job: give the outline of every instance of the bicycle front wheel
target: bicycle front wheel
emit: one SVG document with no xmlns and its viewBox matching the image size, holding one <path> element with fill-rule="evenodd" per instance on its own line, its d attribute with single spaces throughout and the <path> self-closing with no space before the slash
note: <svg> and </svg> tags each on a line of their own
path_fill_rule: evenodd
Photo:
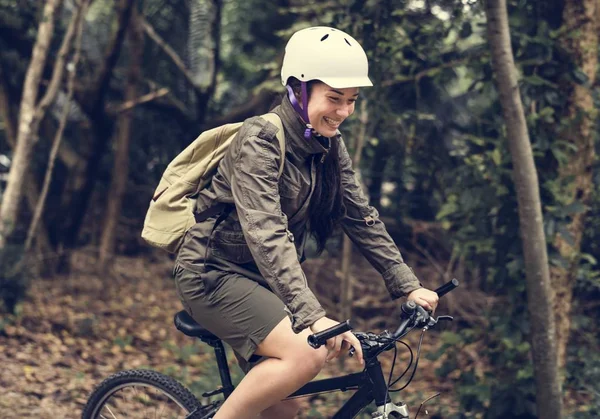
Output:
<svg viewBox="0 0 600 419">
<path fill-rule="evenodd" d="M 186 418 L 203 419 L 213 416 L 221 402 L 203 406 L 193 394 L 174 379 L 154 371 L 146 370 L 126 370 L 113 375 L 102 382 L 94 391 L 88 400 L 82 415 L 82 419 L 127 418 Z"/>
</svg>

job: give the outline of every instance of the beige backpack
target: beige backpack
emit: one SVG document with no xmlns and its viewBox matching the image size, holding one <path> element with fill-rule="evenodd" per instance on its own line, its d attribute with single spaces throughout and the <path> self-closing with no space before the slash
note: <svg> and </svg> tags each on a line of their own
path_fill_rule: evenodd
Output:
<svg viewBox="0 0 600 419">
<path fill-rule="evenodd" d="M 151 245 L 164 249 L 172 253 L 177 252 L 188 229 L 192 227 L 196 222 L 194 214 L 195 198 L 200 191 L 208 185 L 227 149 L 243 123 L 241 122 L 221 126 L 204 132 L 183 151 L 170 162 L 162 176 L 158 186 L 155 191 L 145 218 L 142 234 L 142 238 Z M 261 117 L 274 124 L 278 129 L 277 135 L 283 155 L 285 151 L 285 142 L 283 126 L 280 117 L 272 112 Z M 285 159 L 282 158 L 279 173 L 281 177 Z"/>
</svg>

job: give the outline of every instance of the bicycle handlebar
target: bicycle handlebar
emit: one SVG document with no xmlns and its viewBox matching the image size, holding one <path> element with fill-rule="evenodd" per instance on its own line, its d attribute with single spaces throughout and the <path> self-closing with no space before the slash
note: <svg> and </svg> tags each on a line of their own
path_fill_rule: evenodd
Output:
<svg viewBox="0 0 600 419">
<path fill-rule="evenodd" d="M 429 321 L 429 316 L 423 308 L 412 301 L 407 301 L 401 305 L 401 322 L 395 333 L 392 335 L 395 339 L 402 335 L 410 323 L 414 321 L 415 315 L 423 317 L 423 321 Z M 352 325 L 350 323 L 350 319 L 315 334 L 310 335 L 307 339 L 310 346 L 316 349 L 325 344 L 327 340 L 352 329 Z M 459 286 L 459 281 L 453 277 L 453 279 L 435 290 L 439 297 L 443 296 L 454 289 Z"/>
<path fill-rule="evenodd" d="M 346 321 L 322 331 L 311 335 L 308 338 L 308 342 L 310 346 L 316 349 L 325 344 L 327 340 L 333 337 L 343 333 L 353 328 L 351 324 L 350 325 L 350 320 L 346 320 Z"/>
<path fill-rule="evenodd" d="M 438 295 L 440 298 L 457 287 L 458 287 L 459 283 L 459 281 L 455 278 L 452 279 L 452 280 L 436 289 L 435 291 Z"/>
</svg>

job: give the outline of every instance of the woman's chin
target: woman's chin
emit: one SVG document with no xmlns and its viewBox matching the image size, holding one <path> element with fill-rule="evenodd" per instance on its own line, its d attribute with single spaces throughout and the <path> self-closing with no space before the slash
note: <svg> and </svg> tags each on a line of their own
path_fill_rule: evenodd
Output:
<svg viewBox="0 0 600 419">
<path fill-rule="evenodd" d="M 329 128 L 330 127 L 324 128 L 325 127 L 320 127 L 314 130 L 320 135 L 326 137 L 332 137 L 336 135 L 337 131 L 337 129 Z"/>
</svg>

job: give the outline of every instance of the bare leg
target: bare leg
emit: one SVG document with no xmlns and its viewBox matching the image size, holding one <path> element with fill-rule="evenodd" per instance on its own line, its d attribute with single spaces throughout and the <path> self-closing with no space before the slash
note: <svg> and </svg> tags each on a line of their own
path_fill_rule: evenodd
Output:
<svg viewBox="0 0 600 419">
<path fill-rule="evenodd" d="M 288 400 L 282 401 L 262 411 L 259 417 L 262 419 L 291 419 L 295 418 L 300 409 L 301 403 L 298 399 Z"/>
<path fill-rule="evenodd" d="M 311 330 L 306 330 L 298 334 L 292 332 L 290 320 L 286 317 L 281 321 L 258 347 L 256 354 L 270 358 L 252 368 L 217 412 L 214 419 L 231 419 L 254 418 L 261 412 L 267 410 L 264 414 L 276 413 L 267 409 L 277 404 L 273 409 L 282 409 L 281 405 L 290 407 L 291 403 L 282 405 L 278 403 L 317 375 L 324 365 L 328 350 L 324 347 L 315 350 L 306 343 Z M 281 415 L 276 418 L 285 419 L 289 418 Z M 264 416 L 269 418 L 274 416 Z"/>
</svg>

